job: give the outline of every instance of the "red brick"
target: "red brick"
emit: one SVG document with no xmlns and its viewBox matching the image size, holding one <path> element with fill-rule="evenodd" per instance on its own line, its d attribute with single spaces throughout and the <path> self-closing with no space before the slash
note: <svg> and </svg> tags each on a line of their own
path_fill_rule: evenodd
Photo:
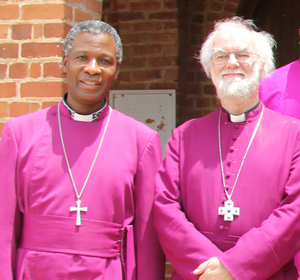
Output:
<svg viewBox="0 0 300 280">
<path fill-rule="evenodd" d="M 172 55 L 176 54 L 177 56 L 179 53 L 179 45 L 177 44 L 173 44 L 171 45 L 163 45 L 162 48 L 163 50 L 163 54 Z"/>
<path fill-rule="evenodd" d="M 73 8 L 66 5 L 65 4 L 64 11 L 64 19 L 68 20 L 72 22 L 73 22 Z M 79 0 L 81 1 L 83 0 Z"/>
<path fill-rule="evenodd" d="M 45 38 L 49 38 L 53 37 L 60 38 L 64 38 L 65 36 L 65 24 L 63 23 L 50 23 L 48 24 L 44 24 L 44 34 Z"/>
<path fill-rule="evenodd" d="M 66 87 L 65 83 L 61 82 L 28 82 L 26 83 L 22 83 L 21 86 L 21 96 L 22 98 L 27 97 L 61 97 L 66 91 Z"/>
<path fill-rule="evenodd" d="M 130 23 L 122 22 L 117 25 L 119 34 L 133 33 L 131 32 L 133 32 L 133 28 L 132 28 L 134 24 Z"/>
<path fill-rule="evenodd" d="M 125 44 L 133 44 L 144 43 L 148 42 L 148 38 L 147 34 L 144 34 L 137 33 L 133 34 L 122 34 L 122 42 Z"/>
<path fill-rule="evenodd" d="M 177 20 L 177 12 L 161 12 L 157 13 L 152 13 L 149 15 L 149 19 L 153 19 L 166 20 Z"/>
<path fill-rule="evenodd" d="M 43 109 L 57 104 L 59 102 L 53 102 L 55 101 L 50 102 L 52 101 L 46 101 L 48 102 L 44 102 L 43 101 L 42 106 Z"/>
<path fill-rule="evenodd" d="M 23 43 L 22 46 L 22 57 L 30 58 L 33 57 L 37 58 L 41 57 L 45 57 L 62 56 L 62 43 Z"/>
<path fill-rule="evenodd" d="M 8 34 L 8 25 L 0 25 L 0 39 L 6 39 Z"/>
<path fill-rule="evenodd" d="M 13 63 L 15 64 L 11 64 L 9 68 L 9 78 L 16 79 L 23 79 L 28 76 L 28 64 L 26 63 Z"/>
<path fill-rule="evenodd" d="M 2 133 L 3 128 L 5 124 L 6 123 L 0 123 L 0 136 Z"/>
<path fill-rule="evenodd" d="M 165 72 L 165 79 L 168 80 L 178 80 L 178 69 L 166 69 Z"/>
<path fill-rule="evenodd" d="M 64 16 L 64 4 L 54 4 L 47 3 L 43 4 L 33 4 L 25 5 L 21 7 L 22 13 L 22 19 L 26 20 L 37 19 L 62 19 Z"/>
<path fill-rule="evenodd" d="M 160 2 L 152 1 L 144 1 L 142 2 L 130 3 L 131 10 L 134 11 L 141 11 L 156 10 L 161 8 L 162 4 Z"/>
<path fill-rule="evenodd" d="M 160 45 L 153 45 L 147 44 L 149 45 L 138 46 L 134 46 L 133 48 L 135 56 L 136 55 L 142 55 L 144 58 L 146 55 L 161 54 L 162 46 Z"/>
<path fill-rule="evenodd" d="M 166 262 L 165 270 L 166 274 L 171 274 L 173 271 L 174 270 L 172 266 L 169 262 Z"/>
<path fill-rule="evenodd" d="M 172 21 L 170 22 L 165 22 L 164 25 L 164 29 L 167 30 L 172 30 L 170 29 L 175 30 L 177 31 L 178 27 L 178 22 L 176 21 Z"/>
<path fill-rule="evenodd" d="M 84 11 L 77 9 L 75 9 L 75 22 L 79 22 L 87 20 L 92 20 L 93 18 L 94 17 L 90 14 Z"/>
<path fill-rule="evenodd" d="M 176 82 L 152 82 L 149 87 L 151 89 L 171 89 L 169 88 L 177 90 L 178 88 L 178 83 Z"/>
<path fill-rule="evenodd" d="M 108 14 L 104 14 L 103 17 L 103 21 L 108 22 L 113 26 L 115 25 L 113 24 L 118 24 L 119 22 L 119 15 L 121 14 L 117 13 L 110 13 Z"/>
<path fill-rule="evenodd" d="M 129 72 L 120 72 L 118 78 L 119 81 L 126 82 L 130 82 L 132 81 L 131 76 L 131 71 Z"/>
<path fill-rule="evenodd" d="M 102 2 L 98 0 L 86 0 L 86 9 L 89 10 L 90 10 L 99 14 L 102 14 Z"/>
<path fill-rule="evenodd" d="M 189 94 L 193 94 L 197 95 L 202 93 L 202 85 L 198 84 L 187 84 L 187 88 L 186 90 Z"/>
<path fill-rule="evenodd" d="M 209 101 L 212 99 L 205 97 L 198 97 L 196 102 L 196 106 L 199 108 L 209 108 L 211 106 L 211 102 Z"/>
<path fill-rule="evenodd" d="M 35 112 L 41 109 L 41 107 L 39 103 L 30 103 L 30 113 Z"/>
<path fill-rule="evenodd" d="M 41 64 L 39 63 L 33 63 L 30 65 L 29 76 L 32 78 L 36 78 L 41 77 Z"/>
<path fill-rule="evenodd" d="M 174 10 L 178 8 L 177 3 L 179 1 L 175 1 L 174 0 L 170 1 L 165 1 L 164 6 L 165 9 L 174 9 Z"/>
<path fill-rule="evenodd" d="M 131 58 L 124 57 L 124 61 L 123 61 L 121 66 L 121 70 L 128 69 L 146 68 L 147 66 L 147 60 L 143 58 L 129 57 Z"/>
<path fill-rule="evenodd" d="M 6 77 L 7 64 L 0 64 L 0 79 L 5 79 Z M 1 98 L 1 94 L 0 92 L 0 96 Z"/>
<path fill-rule="evenodd" d="M 67 3 L 74 4 L 82 4 L 82 0 L 66 0 Z"/>
<path fill-rule="evenodd" d="M 175 57 L 155 57 L 150 60 L 149 61 L 148 63 L 150 67 L 162 67 L 177 66 L 178 64 L 178 60 L 177 56 Z"/>
<path fill-rule="evenodd" d="M 137 23 L 133 25 L 133 30 L 134 32 L 151 31 L 156 31 L 163 30 L 163 23 L 159 22 L 152 22 L 154 23 L 148 22 L 144 22 L 146 23 Z"/>
<path fill-rule="evenodd" d="M 51 77 L 62 78 L 63 76 L 62 65 L 63 64 L 58 62 L 54 62 L 52 63 L 45 63 L 44 66 L 44 75 L 42 75 L 46 78 L 47 77 Z"/>
<path fill-rule="evenodd" d="M 139 90 L 147 89 L 147 83 L 125 83 L 114 87 L 112 87 L 112 89 L 127 90 L 136 90 L 141 89 Z"/>
<path fill-rule="evenodd" d="M 19 48 L 18 44 L 14 43 L 2 43 L 4 44 L 0 44 L 0 58 L 5 58 L 3 59 L 10 58 L 17 58 L 18 56 L 18 48 Z"/>
<path fill-rule="evenodd" d="M 31 39 L 32 27 L 32 25 L 30 24 L 21 24 L 19 25 L 13 25 L 12 28 L 12 39 L 17 40 Z"/>
<path fill-rule="evenodd" d="M 167 42 L 169 43 L 174 42 L 178 42 L 178 34 L 176 33 L 156 33 L 154 34 L 150 34 L 149 37 L 149 41 L 152 42 Z"/>
<path fill-rule="evenodd" d="M 15 97 L 16 95 L 16 83 L 14 82 L 6 82 L 4 83 L 0 83 L 0 94 L 1 98 L 8 98 Z"/>
<path fill-rule="evenodd" d="M 3 118 L 8 117 L 8 106 L 7 102 L 0 102 L 0 118 Z"/>
<path fill-rule="evenodd" d="M 19 5 L 13 4 L 11 5 L 1 5 L 0 8 L 0 20 L 7 20 L 18 19 L 19 17 Z"/>
<path fill-rule="evenodd" d="M 123 12 L 119 14 L 118 15 L 118 19 L 121 21 L 131 21 L 145 19 L 144 13 L 132 12 Z"/>
<path fill-rule="evenodd" d="M 157 79 L 161 78 L 161 72 L 158 70 L 148 70 L 150 71 L 145 70 L 141 70 L 139 71 L 133 71 L 133 82 L 148 81 Z"/>
<path fill-rule="evenodd" d="M 212 85 L 205 85 L 204 88 L 204 94 L 209 95 L 215 95 L 216 93 L 215 87 Z"/>
<path fill-rule="evenodd" d="M 34 25 L 33 26 L 33 38 L 39 38 L 43 37 L 43 25 L 41 24 L 36 24 Z"/>
<path fill-rule="evenodd" d="M 13 102 L 15 103 L 11 103 L 9 107 L 10 115 L 11 118 L 16 117 L 30 113 L 30 103 L 24 102 Z"/>
</svg>

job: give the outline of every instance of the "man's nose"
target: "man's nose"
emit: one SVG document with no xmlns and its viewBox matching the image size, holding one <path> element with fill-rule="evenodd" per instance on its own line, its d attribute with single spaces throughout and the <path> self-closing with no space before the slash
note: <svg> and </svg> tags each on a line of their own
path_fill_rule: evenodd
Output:
<svg viewBox="0 0 300 280">
<path fill-rule="evenodd" d="M 99 74 L 102 72 L 100 67 L 96 59 L 91 59 L 86 66 L 85 65 L 84 71 L 90 74 L 90 75 L 94 75 Z"/>
<path fill-rule="evenodd" d="M 228 56 L 229 54 L 228 60 L 226 65 L 228 66 L 226 67 L 239 67 L 239 62 L 236 57 L 235 54 L 236 53 L 229 53 Z"/>
</svg>

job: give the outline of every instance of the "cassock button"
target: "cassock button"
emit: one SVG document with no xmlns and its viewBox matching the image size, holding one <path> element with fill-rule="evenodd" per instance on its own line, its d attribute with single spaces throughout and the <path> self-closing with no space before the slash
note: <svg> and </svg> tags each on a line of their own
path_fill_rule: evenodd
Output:
<svg viewBox="0 0 300 280">
<path fill-rule="evenodd" d="M 235 148 L 233 146 L 229 148 L 230 153 L 231 152 L 234 152 Z"/>
<path fill-rule="evenodd" d="M 229 172 L 226 173 L 226 178 L 229 178 L 231 175 L 231 173 Z"/>
<path fill-rule="evenodd" d="M 234 128 L 237 129 L 241 126 L 240 125 L 236 123 L 235 125 L 234 123 Z"/>
<path fill-rule="evenodd" d="M 233 141 L 237 140 L 237 136 L 235 135 L 233 135 L 232 138 L 232 140 L 235 140 Z"/>
<path fill-rule="evenodd" d="M 219 228 L 220 231 L 222 231 L 226 229 L 228 229 L 228 227 L 224 227 L 222 224 Z"/>
</svg>

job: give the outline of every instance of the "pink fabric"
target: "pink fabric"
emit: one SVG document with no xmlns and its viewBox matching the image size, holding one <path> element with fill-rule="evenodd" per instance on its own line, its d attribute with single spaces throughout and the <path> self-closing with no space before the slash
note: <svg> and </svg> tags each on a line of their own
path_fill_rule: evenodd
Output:
<svg viewBox="0 0 300 280">
<path fill-rule="evenodd" d="M 233 222 L 225 222 L 224 217 L 218 215 L 218 207 L 223 205 L 225 198 L 221 175 L 218 141 L 218 124 L 219 110 L 201 118 L 189 121 L 174 130 L 166 150 L 166 156 L 157 176 L 156 180 L 155 223 L 163 249 L 176 270 L 171 279 L 198 280 L 191 272 L 201 263 L 216 255 L 233 276 L 235 280 L 255 279 L 290 280 L 297 279 L 297 271 L 293 264 L 293 257 L 300 247 L 300 123 L 295 119 L 284 116 L 265 108 L 263 119 L 246 159 L 238 180 L 232 199 L 236 207 L 240 207 L 240 216 L 236 217 Z M 222 111 L 221 127 L 222 149 L 224 169 L 229 193 L 234 183 L 241 162 L 262 108 L 261 104 L 256 110 L 247 113 L 247 121 L 243 123 L 228 123 L 227 115 Z"/>
<path fill-rule="evenodd" d="M 280 113 L 294 117 L 300 120 L 300 59 L 293 62 L 275 70 L 269 77 L 261 80 L 260 93 L 260 97 L 264 104 L 269 108 Z M 300 272 L 300 252 L 295 257 L 295 264 Z"/>
<path fill-rule="evenodd" d="M 261 80 L 260 93 L 260 97 L 264 104 L 269 108 L 280 113 L 294 117 L 300 119 L 300 65 L 300 59 L 293 62 L 275 70 L 269 77 Z"/>
<path fill-rule="evenodd" d="M 94 168 L 81 199 L 83 207 L 87 206 L 89 211 L 81 213 L 82 227 L 76 227 L 76 212 L 70 212 L 70 206 L 76 206 L 76 198 L 67 169 L 60 140 L 57 116 L 57 105 L 44 110 L 8 121 L 4 127 L 0 144 L 0 204 L 6 207 L 0 207 L 0 248 L 0 270 L 1 280 L 12 279 L 78 279 L 82 280 L 89 279 L 105 280 L 118 279 L 164 279 L 164 257 L 161 251 L 153 225 L 154 175 L 161 160 L 161 150 L 158 134 L 144 125 L 118 112 L 113 110 L 107 132 L 100 152 Z M 72 242 L 65 244 L 63 237 L 58 247 L 62 248 L 66 245 L 64 253 L 55 252 L 56 245 L 53 245 L 53 252 L 18 247 L 22 236 L 22 220 L 24 214 L 38 216 L 58 216 L 57 221 L 65 219 L 69 221 L 61 229 L 74 237 L 78 234 L 77 239 L 92 238 L 87 244 L 106 242 L 92 233 L 92 229 L 86 228 L 99 223 L 115 224 L 127 228 L 133 225 L 134 242 L 127 246 L 131 259 L 121 260 L 119 256 L 94 257 L 87 253 L 75 254 L 70 247 Z M 86 177 L 101 138 L 108 114 L 108 108 L 103 111 L 97 121 L 92 123 L 84 123 L 71 120 L 68 110 L 61 104 L 62 128 L 70 164 L 79 193 Z M 123 276 L 122 264 L 127 262 L 131 272 L 127 277 Z M 31 234 L 41 234 L 32 227 L 27 236 Z M 87 236 L 83 233 L 91 231 Z M 44 237 L 46 241 L 48 237 L 46 233 Z M 54 226 L 50 221 L 49 227 Z"/>
</svg>

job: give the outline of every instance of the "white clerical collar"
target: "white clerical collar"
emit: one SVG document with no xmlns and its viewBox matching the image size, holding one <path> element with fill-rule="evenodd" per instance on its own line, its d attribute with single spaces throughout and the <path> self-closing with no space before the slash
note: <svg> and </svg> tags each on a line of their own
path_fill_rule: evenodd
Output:
<svg viewBox="0 0 300 280">
<path fill-rule="evenodd" d="M 66 98 L 67 94 L 65 94 L 62 101 L 63 101 L 64 106 L 66 107 L 70 114 L 71 119 L 76 120 L 74 121 L 87 122 L 93 122 L 97 120 L 101 112 L 107 107 L 107 103 L 106 98 L 104 104 L 101 109 L 93 113 L 88 115 L 84 115 L 76 113 L 75 111 L 70 108 L 66 102 Z"/>
<path fill-rule="evenodd" d="M 257 104 L 249 110 L 241 114 L 235 115 L 236 114 L 231 114 L 228 112 L 222 107 L 223 112 L 227 113 L 228 119 L 228 121 L 235 123 L 244 122 L 246 121 L 246 114 L 251 111 L 256 109 L 259 105 L 260 103 L 260 99 Z"/>
</svg>

